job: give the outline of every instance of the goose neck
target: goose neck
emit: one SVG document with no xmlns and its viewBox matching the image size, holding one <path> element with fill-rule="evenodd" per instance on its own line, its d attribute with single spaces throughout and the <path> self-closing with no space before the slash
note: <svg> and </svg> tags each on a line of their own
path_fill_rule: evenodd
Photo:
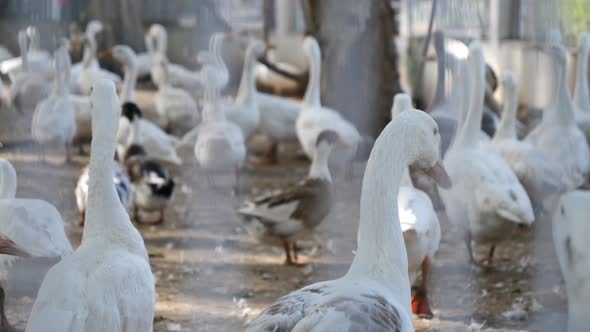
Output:
<svg viewBox="0 0 590 332">
<path fill-rule="evenodd" d="M 11 199 L 15 198 L 17 189 L 17 179 L 16 172 L 14 168 L 9 161 L 0 158 L 0 199 Z"/>
<path fill-rule="evenodd" d="M 82 66 L 85 68 L 89 68 L 92 64 L 95 58 L 96 48 L 96 41 L 93 35 L 87 37 L 86 43 L 84 47 L 84 51 L 82 61 Z"/>
<path fill-rule="evenodd" d="M 256 92 L 255 81 L 255 65 L 257 60 L 255 54 L 252 50 L 248 50 L 246 55 L 239 87 L 238 93 L 235 101 L 239 104 L 251 103 L 255 101 Z"/>
<path fill-rule="evenodd" d="M 548 122 L 549 123 L 553 123 L 565 125 L 575 123 L 574 116 L 574 108 L 568 86 L 566 75 L 566 64 L 561 61 L 554 61 L 553 68 L 554 72 L 554 76 L 556 79 L 556 87 L 554 97 L 548 109 L 549 111 L 546 117 Z"/>
<path fill-rule="evenodd" d="M 320 93 L 321 67 L 321 54 L 317 45 L 313 45 L 316 47 L 311 47 L 312 49 L 308 52 L 307 56 L 310 63 L 309 68 L 309 78 L 304 97 L 303 104 L 309 107 L 317 107 L 321 106 Z"/>
<path fill-rule="evenodd" d="M 494 136 L 494 140 L 511 139 L 517 139 L 516 128 L 517 95 L 516 89 L 504 89 L 504 93 L 505 97 L 501 120 L 498 128 Z"/>
<path fill-rule="evenodd" d="M 18 45 L 19 43 L 19 49 L 21 56 L 21 60 L 23 71 L 25 73 L 28 69 L 28 54 L 26 38 L 24 38 L 21 36 L 19 36 Z"/>
<path fill-rule="evenodd" d="M 156 34 L 156 48 L 158 53 L 162 55 L 166 55 L 167 51 L 167 32 L 162 28 L 161 27 Z"/>
<path fill-rule="evenodd" d="M 99 241 L 102 245 L 123 247 L 133 253 L 143 256 L 147 259 L 147 255 L 140 236 L 129 220 L 127 213 L 120 202 L 113 182 L 115 143 L 119 114 L 120 105 L 113 88 L 112 98 L 92 105 L 92 133 L 101 133 L 93 136 L 91 143 L 91 153 L 89 167 L 88 200 L 86 212 L 86 223 L 83 231 L 82 246 L 93 241 Z"/>
<path fill-rule="evenodd" d="M 122 90 L 122 102 L 134 102 L 135 98 L 135 89 L 138 73 L 137 63 L 136 59 L 131 58 L 126 60 L 124 64 L 124 76 Z"/>
<path fill-rule="evenodd" d="M 329 156 L 333 148 L 331 145 L 320 143 L 313 152 L 312 158 L 312 162 L 309 170 L 308 177 L 317 179 L 326 180 L 331 182 L 332 180 L 328 164 Z"/>
<path fill-rule="evenodd" d="M 445 100 L 445 91 L 446 69 L 446 61 L 444 51 L 444 43 L 442 46 L 436 45 L 437 75 L 437 83 L 434 97 L 431 104 L 430 109 L 432 110 L 444 104 Z"/>
<path fill-rule="evenodd" d="M 395 128 L 386 128 L 376 141 L 368 161 L 362 185 L 360 208 L 360 219 L 358 233 L 358 246 L 356 255 L 346 276 L 350 278 L 368 278 L 381 282 L 401 297 L 409 308 L 410 302 L 410 288 L 407 270 L 407 255 L 398 215 L 397 199 L 402 175 L 407 170 L 410 159 L 410 149 L 403 149 L 410 143 L 406 138 L 410 133 L 404 128 L 405 124 L 397 122 L 388 124 Z M 393 153 L 393 151 L 405 151 L 405 153 Z"/>
<path fill-rule="evenodd" d="M 590 98 L 588 80 L 588 57 L 590 50 L 583 46 L 578 55 L 576 77 L 576 82 L 574 96 L 575 102 L 580 109 L 590 112 L 590 109 L 586 109 L 590 106 Z"/>
<path fill-rule="evenodd" d="M 472 59 L 470 54 L 470 61 L 471 74 L 473 82 L 473 90 L 465 120 L 457 138 L 457 145 L 461 145 L 465 147 L 470 147 L 478 145 L 479 140 L 478 136 L 480 131 L 482 114 L 485 95 L 485 70 L 483 58 L 480 54 L 475 54 Z"/>
</svg>

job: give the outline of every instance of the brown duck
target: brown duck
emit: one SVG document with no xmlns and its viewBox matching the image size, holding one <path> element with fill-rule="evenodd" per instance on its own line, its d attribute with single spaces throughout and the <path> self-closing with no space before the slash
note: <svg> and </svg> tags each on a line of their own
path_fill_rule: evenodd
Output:
<svg viewBox="0 0 590 332">
<path fill-rule="evenodd" d="M 333 146 L 339 139 L 338 133 L 330 130 L 326 130 L 319 134 L 316 143 L 317 148 L 310 167 L 308 178 L 284 190 L 276 191 L 245 203 L 245 207 L 239 208 L 238 213 L 244 216 L 253 218 L 259 221 L 262 226 L 258 235 L 264 239 L 280 239 L 285 250 L 287 265 L 304 265 L 298 260 L 297 247 L 294 241 L 296 237 L 312 230 L 321 223 L 331 210 L 333 198 L 332 187 L 332 181 L 328 165 L 328 158 Z"/>
</svg>

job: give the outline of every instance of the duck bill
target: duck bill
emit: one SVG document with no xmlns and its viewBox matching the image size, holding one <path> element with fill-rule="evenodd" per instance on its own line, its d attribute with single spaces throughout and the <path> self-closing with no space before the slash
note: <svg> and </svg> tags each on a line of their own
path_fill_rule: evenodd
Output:
<svg viewBox="0 0 590 332">
<path fill-rule="evenodd" d="M 104 51 L 103 51 L 98 54 L 98 57 L 101 59 L 111 59 L 112 57 L 112 53 L 111 49 L 109 49 Z"/>
<path fill-rule="evenodd" d="M 442 160 L 439 159 L 431 169 L 428 173 L 436 182 L 439 186 L 445 189 L 451 188 L 452 184 L 452 183 L 450 178 L 443 164 Z"/>
<path fill-rule="evenodd" d="M 0 254 L 10 255 L 14 256 L 23 257 L 31 257 L 31 254 L 23 248 L 19 246 L 11 240 L 6 237 L 0 239 Z"/>
</svg>

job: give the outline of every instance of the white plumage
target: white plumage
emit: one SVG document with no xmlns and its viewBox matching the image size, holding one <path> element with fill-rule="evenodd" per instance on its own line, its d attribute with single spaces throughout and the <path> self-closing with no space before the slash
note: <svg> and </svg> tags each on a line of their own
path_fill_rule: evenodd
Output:
<svg viewBox="0 0 590 332">
<path fill-rule="evenodd" d="M 564 194 L 561 198 L 559 205 L 554 214 L 553 224 L 553 239 L 556 253 L 565 283 L 568 301 L 568 315 L 567 332 L 578 332 L 588 330 L 588 313 L 590 294 L 590 242 L 586 239 L 590 231 L 590 224 L 588 220 L 587 209 L 590 203 L 590 191 L 574 191 Z"/>
<path fill-rule="evenodd" d="M 22 61 L 22 69 L 10 78 L 12 82 L 5 95 L 8 106 L 15 106 L 22 111 L 29 111 L 34 109 L 40 101 L 44 99 L 49 95 L 50 89 L 50 84 L 45 77 L 30 69 L 29 64 L 29 60 L 27 46 L 27 40 L 26 32 L 22 30 L 18 32 L 18 40 Z"/>
<path fill-rule="evenodd" d="M 590 53 L 590 35 L 583 31 L 580 35 L 580 46 L 577 60 L 576 75 L 576 82 L 573 99 L 575 110 L 575 114 L 574 112 L 576 122 L 585 135 L 588 142 L 590 142 L 590 94 L 588 80 L 588 60 Z"/>
<path fill-rule="evenodd" d="M 184 133 L 192 128 L 198 123 L 200 116 L 196 103 L 189 93 L 182 89 L 174 87 L 170 80 L 170 64 L 166 58 L 160 55 L 155 55 L 153 63 L 162 73 L 160 81 L 156 83 L 158 86 L 154 101 L 157 114 L 159 118 L 158 122 L 165 128 L 179 130 Z"/>
<path fill-rule="evenodd" d="M 407 258 L 398 216 L 397 196 L 402 173 L 411 164 L 429 169 L 438 164 L 440 139 L 435 122 L 423 112 L 411 110 L 404 112 L 384 129 L 376 141 L 368 161 L 362 188 L 357 252 L 347 274 L 339 279 L 313 284 L 280 298 L 260 314 L 248 327 L 246 331 L 320 331 L 335 330 L 342 331 L 379 330 L 407 332 L 413 331 L 410 303 L 410 286 L 407 270 Z"/>
<path fill-rule="evenodd" d="M 19 57 L 8 59 L 0 62 L 0 73 L 8 76 L 14 82 L 16 77 L 20 74 L 26 71 L 36 74 L 45 79 L 53 79 L 54 73 L 51 57 L 49 53 L 40 49 L 39 33 L 37 28 L 33 26 L 29 26 L 26 30 L 22 30 L 25 34 L 25 44 L 28 46 L 26 50 L 27 56 L 26 61 L 21 48 L 21 56 Z M 27 36 L 30 40 L 28 43 L 26 40 Z"/>
<path fill-rule="evenodd" d="M 569 189 L 577 188 L 588 180 L 590 173 L 590 149 L 583 133 L 576 124 L 574 107 L 567 84 L 566 74 L 567 54 L 563 46 L 557 42 L 552 42 L 549 47 L 549 51 L 553 64 L 554 77 L 556 84 L 551 102 L 544 111 L 543 121 L 527 136 L 525 140 L 543 151 L 563 167 L 566 173 L 569 184 Z"/>
<path fill-rule="evenodd" d="M 67 61 L 69 61 L 69 56 L 67 52 L 66 45 L 62 45 L 55 53 L 55 69 L 56 73 L 54 90 L 48 98 L 41 101 L 37 106 L 34 113 L 31 126 L 32 136 L 39 144 L 44 145 L 51 143 L 57 143 L 65 146 L 66 150 L 66 160 L 70 160 L 70 149 L 72 141 L 76 132 L 76 127 L 75 110 L 69 94 L 69 90 L 66 86 L 65 81 L 69 76 L 63 73 L 68 70 Z"/>
<path fill-rule="evenodd" d="M 308 85 L 300 112 L 296 122 L 296 131 L 298 139 L 304 151 L 308 157 L 312 157 L 317 137 L 323 130 L 332 130 L 338 133 L 339 137 L 347 146 L 337 145 L 331 155 L 331 162 L 337 161 L 337 165 L 342 165 L 351 161 L 354 157 L 361 137 L 358 131 L 351 122 L 345 119 L 337 112 L 321 105 L 320 96 L 321 57 L 319 45 L 314 37 L 307 37 L 304 41 L 303 47 L 307 55 L 310 62 L 310 77 Z"/>
<path fill-rule="evenodd" d="M 121 160 L 123 159 L 124 153 L 130 142 L 131 127 L 136 120 L 140 129 L 138 135 L 149 157 L 156 159 L 160 161 L 167 162 L 177 165 L 182 165 L 182 160 L 178 155 L 176 151 L 179 141 L 176 137 L 169 135 L 150 121 L 143 118 L 139 109 L 134 103 L 126 102 L 123 106 L 123 115 L 119 121 L 119 128 L 117 134 L 118 153 Z M 126 112 L 126 108 L 134 109 L 129 117 L 125 116 Z"/>
<path fill-rule="evenodd" d="M 491 144 L 480 139 L 480 126 L 485 85 L 484 70 L 485 63 L 479 42 L 475 41 L 470 47 L 469 60 L 471 65 L 475 92 L 471 102 L 471 108 L 453 144 L 445 156 L 445 164 L 449 170 L 449 174 L 453 182 L 453 187 L 448 190 L 441 190 L 441 195 L 450 220 L 461 225 L 465 231 L 467 247 L 469 251 L 471 261 L 475 262 L 471 249 L 471 240 L 480 243 L 491 243 L 493 249 L 497 242 L 506 239 L 517 224 L 530 225 L 534 220 L 533 210 L 529 199 L 524 189 L 509 166 Z"/>
<path fill-rule="evenodd" d="M 519 141 L 516 134 L 517 88 L 516 80 L 513 74 L 509 71 L 503 74 L 501 81 L 505 98 L 501 122 L 492 140 L 493 144 L 509 165 L 527 192 L 537 214 L 546 208 L 545 199 L 551 196 L 555 197 L 566 190 L 568 186 L 567 178 L 563 168 L 543 151 L 526 142 Z"/>
<path fill-rule="evenodd" d="M 238 93 L 233 103 L 224 106 L 226 116 L 228 120 L 239 126 L 246 141 L 253 135 L 258 128 L 260 120 L 260 113 L 258 105 L 258 98 L 255 85 L 254 66 L 259 56 L 263 55 L 264 49 L 264 45 L 259 41 L 252 41 L 246 50 L 243 70 Z"/>
<path fill-rule="evenodd" d="M 65 233 L 63 220 L 60 214 L 54 206 L 45 201 L 36 199 L 16 199 L 17 177 L 16 172 L 10 162 L 4 159 L 0 159 L 0 230 L 18 244 L 28 250 L 33 256 L 48 257 L 63 257 L 72 254 L 72 247 Z M 4 255 L 0 255 L 0 279 L 5 278 L 9 268 L 18 257 Z"/>
<path fill-rule="evenodd" d="M 47 273 L 35 302 L 26 328 L 26 332 L 47 331 L 108 331 L 123 332 L 152 331 L 153 325 L 155 298 L 154 280 L 149 265 L 147 252 L 141 236 L 131 223 L 127 214 L 118 199 L 112 180 L 112 157 L 115 151 L 115 138 L 120 108 L 114 84 L 105 79 L 95 83 L 91 98 L 93 105 L 93 137 L 91 149 L 89 195 L 86 222 L 81 245 L 74 254 L 65 258 Z"/>
</svg>

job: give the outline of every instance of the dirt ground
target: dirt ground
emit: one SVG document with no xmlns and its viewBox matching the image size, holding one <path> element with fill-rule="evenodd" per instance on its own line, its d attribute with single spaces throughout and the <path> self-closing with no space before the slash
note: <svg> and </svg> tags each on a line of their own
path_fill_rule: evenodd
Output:
<svg viewBox="0 0 590 332">
<path fill-rule="evenodd" d="M 316 230 L 321 246 L 312 241 L 303 243 L 305 253 L 313 263 L 304 269 L 282 265 L 284 259 L 282 249 L 258 243 L 248 232 L 243 221 L 234 212 L 246 197 L 301 179 L 307 172 L 307 162 L 298 159 L 295 145 L 289 145 L 281 154 L 280 166 L 257 168 L 248 163 L 240 176 L 240 195 L 234 196 L 222 186 L 233 179 L 217 178 L 212 181 L 220 187 L 213 189 L 196 169 L 191 150 L 183 151 L 184 166 L 173 169 L 177 186 L 172 206 L 166 211 L 165 222 L 158 226 L 137 226 L 145 239 L 153 272 L 156 278 L 157 299 L 155 331 L 238 331 L 261 310 L 277 298 L 291 291 L 315 282 L 339 277 L 345 273 L 352 259 L 355 248 L 360 189 L 363 165 L 357 165 L 354 180 L 335 177 L 336 202 L 331 214 Z M 550 220 L 541 220 L 531 229 L 500 246 L 496 252 L 496 269 L 490 272 L 478 272 L 470 268 L 463 242 L 456 228 L 441 214 L 443 234 L 439 251 L 433 264 L 430 280 L 430 296 L 435 318 L 431 320 L 414 320 L 417 331 L 565 331 L 566 313 L 565 290 L 553 248 Z M 56 152 L 46 164 L 38 163 L 37 147 L 28 141 L 26 129 L 10 126 L 1 132 L 4 146 L 0 151 L 0 156 L 13 162 L 18 174 L 18 197 L 45 199 L 57 207 L 65 222 L 67 232 L 75 247 L 79 244 L 82 229 L 78 225 L 79 215 L 75 205 L 74 188 L 81 169 L 88 161 L 88 156 L 76 156 L 72 163 L 64 165 L 62 155 Z M 23 329 L 34 300 L 32 296 L 16 296 L 9 291 L 6 308 L 10 322 Z M 140 105 L 150 105 L 151 93 L 139 93 Z M 0 127 L 5 128 L 14 115 L 0 114 Z M 251 144 L 254 151 L 265 145 Z"/>
</svg>

